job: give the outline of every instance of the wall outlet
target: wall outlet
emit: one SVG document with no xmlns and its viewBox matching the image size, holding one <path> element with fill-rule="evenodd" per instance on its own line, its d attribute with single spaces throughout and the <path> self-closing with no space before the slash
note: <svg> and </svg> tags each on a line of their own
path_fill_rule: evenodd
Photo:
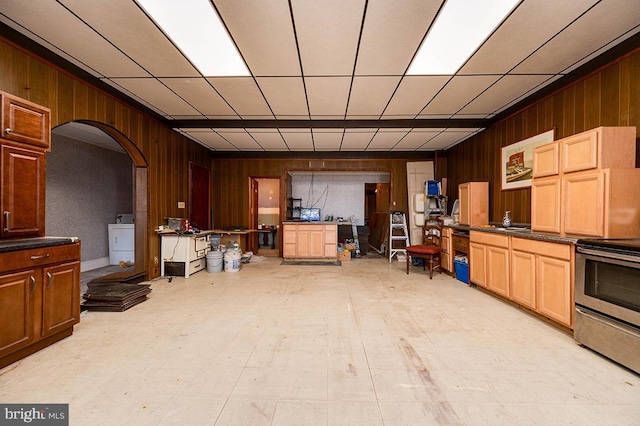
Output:
<svg viewBox="0 0 640 426">
<path fill-rule="evenodd" d="M 157 266 L 158 266 L 159 262 L 158 256 L 154 256 L 154 265 Z"/>
<path fill-rule="evenodd" d="M 186 207 L 186 203 L 182 201 L 183 202 L 178 202 L 177 205 L 178 209 L 184 209 Z"/>
</svg>

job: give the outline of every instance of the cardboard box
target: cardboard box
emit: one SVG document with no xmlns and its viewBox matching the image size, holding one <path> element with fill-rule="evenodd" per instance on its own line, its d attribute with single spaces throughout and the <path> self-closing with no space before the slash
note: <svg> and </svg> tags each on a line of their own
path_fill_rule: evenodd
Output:
<svg viewBox="0 0 640 426">
<path fill-rule="evenodd" d="M 343 252 L 338 252 L 337 259 L 339 261 L 350 261 L 351 259 L 351 252 L 349 251 L 341 251 Z"/>
<path fill-rule="evenodd" d="M 355 251 L 356 247 L 355 248 L 355 243 L 345 243 L 344 245 L 347 250 L 351 251 Z"/>
</svg>

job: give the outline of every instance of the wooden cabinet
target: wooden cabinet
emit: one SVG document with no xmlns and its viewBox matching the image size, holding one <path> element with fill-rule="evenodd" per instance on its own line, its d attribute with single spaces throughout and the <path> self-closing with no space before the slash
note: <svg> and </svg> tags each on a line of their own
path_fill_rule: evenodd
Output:
<svg viewBox="0 0 640 426">
<path fill-rule="evenodd" d="M 44 107 L 6 93 L 0 92 L 0 96 L 2 100 L 2 111 L 0 119 L 1 129 L 0 136 L 4 139 L 31 146 L 40 148 L 47 151 L 50 150 L 50 110 Z"/>
<path fill-rule="evenodd" d="M 468 182 L 459 185 L 459 198 L 460 214 L 459 223 L 463 225 L 476 226 L 484 225 L 488 224 L 488 202 L 489 198 L 488 187 L 488 182 Z"/>
<path fill-rule="evenodd" d="M 533 231 L 551 232 L 563 235 L 580 235 L 611 238 L 640 237 L 640 204 L 637 189 L 640 185 L 640 175 L 635 168 L 635 127 L 599 127 L 534 149 L 534 177 L 531 190 L 531 223 Z M 561 166 L 556 172 L 557 163 Z"/>
<path fill-rule="evenodd" d="M 44 236 L 45 232 L 45 151 L 50 150 L 50 113 L 48 109 L 0 91 L 2 106 L 0 117 L 0 161 L 1 167 L 0 180 L 0 212 L 2 216 L 2 224 L 0 228 L 0 238 Z"/>
<path fill-rule="evenodd" d="M 509 286 L 509 254 L 510 240 L 508 235 L 495 234 L 482 232 L 470 231 L 470 280 L 474 283 L 503 296 L 508 297 L 510 293 Z"/>
<path fill-rule="evenodd" d="M 452 235 L 452 229 L 448 227 L 443 227 L 442 231 L 441 242 L 441 246 L 442 250 L 441 255 L 441 267 L 445 270 L 449 272 L 453 272 L 453 260 Z"/>
<path fill-rule="evenodd" d="M 332 259 L 337 259 L 337 225 L 332 223 L 301 223 L 297 224 L 285 223 L 283 226 L 283 258 L 319 259 L 323 258 Z"/>
<path fill-rule="evenodd" d="M 26 356 L 72 334 L 73 326 L 80 321 L 80 242 L 70 244 L 13 251 L 0 253 L 0 368 Z"/>
<path fill-rule="evenodd" d="M 45 210 L 45 153 L 6 145 L 0 145 L 0 154 L 2 167 L 0 207 L 2 212 L 2 227 L 0 231 L 0 236 L 4 238 L 25 236 L 44 236 Z"/>
<path fill-rule="evenodd" d="M 511 299 L 516 302 L 533 310 L 568 327 L 573 328 L 574 290 L 574 275 L 575 259 L 573 247 L 569 244 L 555 243 L 512 237 L 511 246 Z"/>
</svg>

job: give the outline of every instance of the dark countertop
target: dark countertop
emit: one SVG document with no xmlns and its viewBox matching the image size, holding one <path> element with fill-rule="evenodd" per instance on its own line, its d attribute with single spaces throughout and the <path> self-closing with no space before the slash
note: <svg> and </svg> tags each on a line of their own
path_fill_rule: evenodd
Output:
<svg viewBox="0 0 640 426">
<path fill-rule="evenodd" d="M 532 232 L 529 224 L 514 224 L 511 228 L 505 229 L 501 227 L 501 223 L 484 227 L 480 226 L 452 225 L 444 225 L 456 231 L 467 233 L 472 230 L 476 231 L 493 233 L 505 235 L 511 235 L 516 237 L 542 241 L 569 244 L 575 244 L 579 238 L 584 238 L 577 236 L 567 236 L 561 237 L 560 235 L 556 234 L 540 232 Z M 524 229 L 516 229 L 518 228 L 526 228 Z"/>
<path fill-rule="evenodd" d="M 11 240 L 4 240 L 0 241 L 0 253 L 30 249 L 72 244 L 80 240 L 76 237 L 40 237 L 36 238 L 30 238 Z"/>
</svg>

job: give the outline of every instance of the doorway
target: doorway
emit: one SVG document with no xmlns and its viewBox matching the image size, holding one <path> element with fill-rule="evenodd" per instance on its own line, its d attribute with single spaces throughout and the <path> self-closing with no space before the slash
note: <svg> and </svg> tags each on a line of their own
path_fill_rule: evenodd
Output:
<svg viewBox="0 0 640 426">
<path fill-rule="evenodd" d="M 279 240 L 279 236 L 281 209 L 281 177 L 251 177 L 251 199 L 250 220 L 251 228 L 255 230 L 251 237 L 253 250 L 255 254 L 262 256 L 278 257 L 280 249 Z"/>
</svg>

